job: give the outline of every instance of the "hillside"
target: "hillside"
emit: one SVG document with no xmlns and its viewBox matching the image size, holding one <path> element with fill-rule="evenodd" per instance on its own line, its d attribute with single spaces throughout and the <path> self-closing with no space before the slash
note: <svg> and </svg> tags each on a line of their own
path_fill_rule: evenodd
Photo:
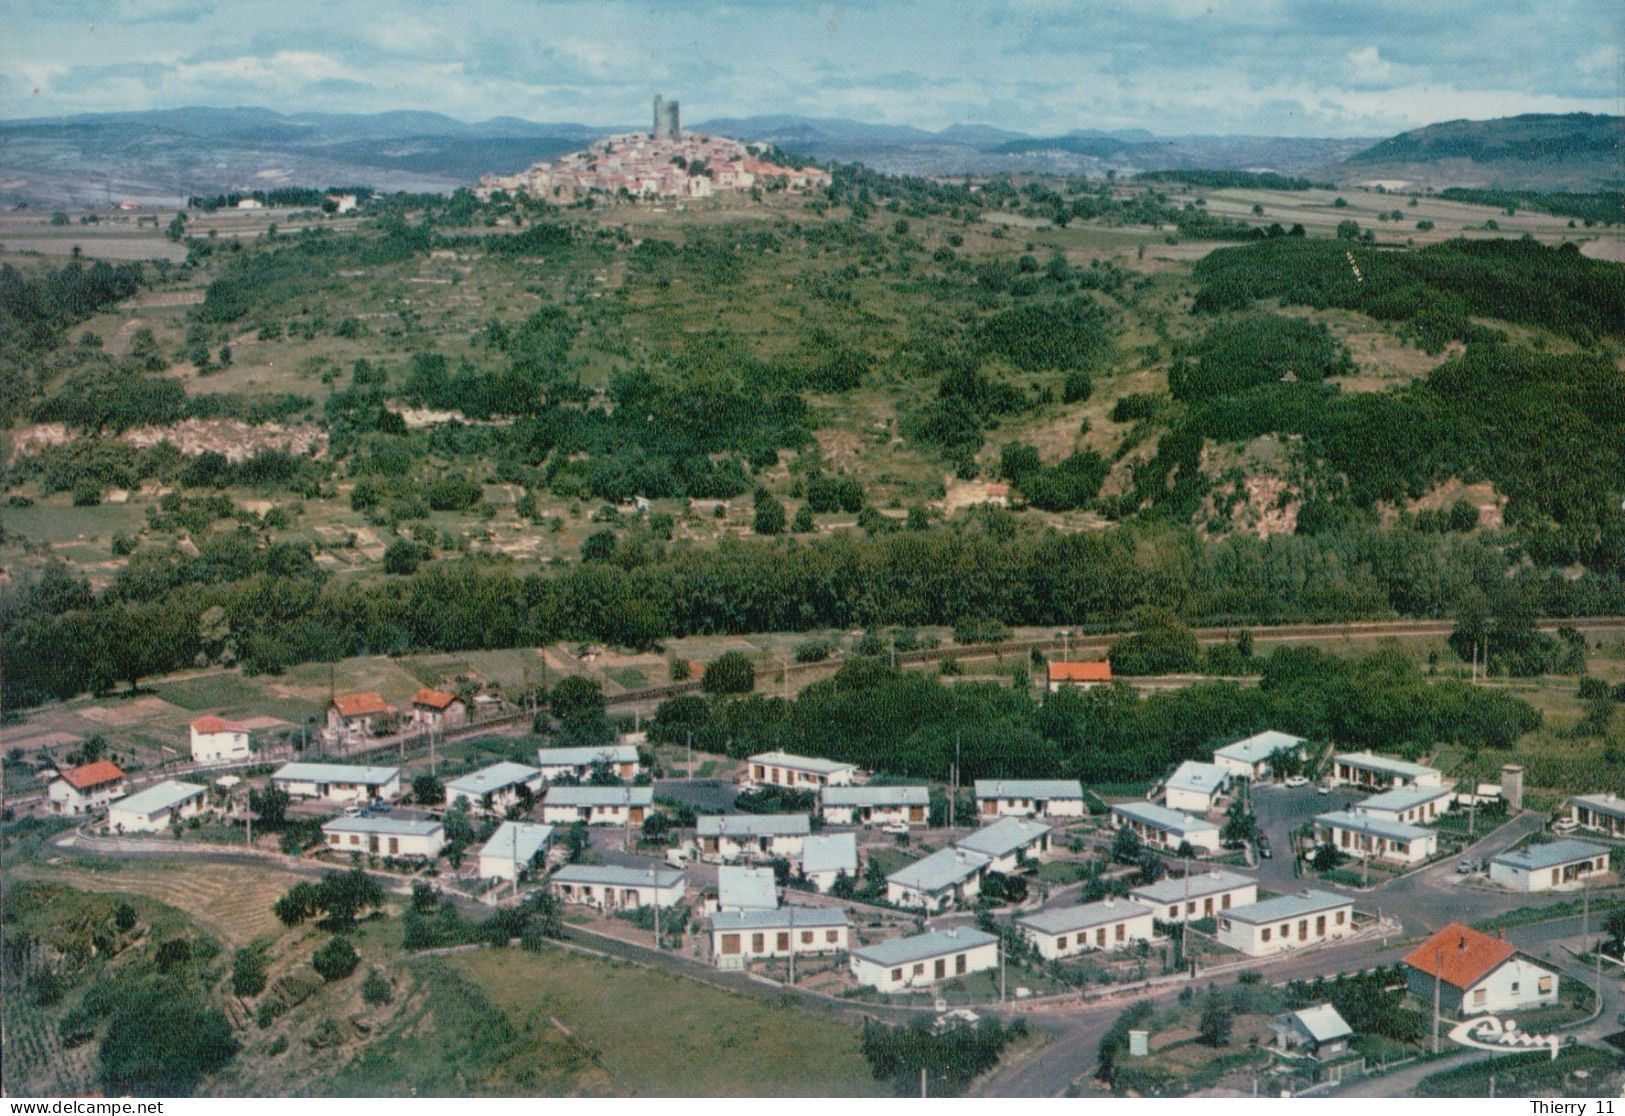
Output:
<svg viewBox="0 0 1625 1116">
<path fill-rule="evenodd" d="M 1625 177 L 1625 117 L 1576 113 L 1563 115 L 1531 114 L 1488 120 L 1454 120 L 1396 135 L 1347 158 L 1343 168 L 1347 174 L 1373 178 L 1402 178 L 1423 184 L 1496 187 L 1518 189 L 1591 189 L 1620 186 Z"/>
</svg>

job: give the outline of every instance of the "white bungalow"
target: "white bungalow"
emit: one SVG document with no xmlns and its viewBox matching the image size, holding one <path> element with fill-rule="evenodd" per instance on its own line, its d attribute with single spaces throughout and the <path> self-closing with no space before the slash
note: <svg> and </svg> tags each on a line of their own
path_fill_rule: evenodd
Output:
<svg viewBox="0 0 1625 1116">
<path fill-rule="evenodd" d="M 1169 922 L 1182 922 L 1188 919 L 1214 918 L 1228 910 L 1257 902 L 1257 880 L 1235 873 L 1218 869 L 1208 872 L 1196 872 L 1184 877 L 1163 879 L 1152 884 L 1135 887 L 1129 891 L 1129 898 L 1153 908 L 1158 919 Z"/>
<path fill-rule="evenodd" d="M 572 777 L 585 782 L 597 768 L 606 769 L 629 783 L 643 771 L 636 744 L 624 743 L 614 745 L 542 749 L 537 752 L 537 764 L 546 782 L 554 782 L 562 778 Z"/>
<path fill-rule="evenodd" d="M 1369 858 L 1403 866 L 1418 864 L 1437 854 L 1437 830 L 1393 821 L 1385 818 L 1351 811 L 1342 811 L 1318 815 L 1315 820 L 1315 834 L 1317 842 L 1331 845 L 1344 854 L 1359 859 Z"/>
<path fill-rule="evenodd" d="M 974 852 L 989 859 L 987 870 L 1002 873 L 1013 873 L 1026 861 L 1038 861 L 1049 853 L 1052 827 L 1032 819 L 1015 817 L 1007 817 L 986 826 L 955 842 L 954 847 Z"/>
<path fill-rule="evenodd" d="M 545 785 L 540 769 L 505 760 L 477 770 L 445 784 L 446 803 L 452 805 L 465 800 L 471 809 L 500 814 L 512 806 L 536 800 Z"/>
<path fill-rule="evenodd" d="M 895 871 L 887 877 L 887 901 L 900 906 L 924 909 L 928 913 L 935 913 L 955 905 L 972 902 L 980 893 L 981 880 L 991 861 L 987 856 L 966 849 L 949 847 L 942 849 Z"/>
<path fill-rule="evenodd" d="M 1193 850 L 1210 852 L 1221 848 L 1220 828 L 1216 823 L 1153 803 L 1129 802 L 1111 806 L 1111 823 L 1116 828 L 1128 828 L 1137 834 L 1145 844 L 1155 848 L 1173 851 L 1188 843 Z"/>
<path fill-rule="evenodd" d="M 890 993 L 929 987 L 937 983 L 997 967 L 999 960 L 998 937 L 969 927 L 953 927 L 904 938 L 892 939 L 854 950 L 850 956 L 850 968 L 857 982 Z"/>
<path fill-rule="evenodd" d="M 1343 937 L 1354 932 L 1352 900 L 1322 891 L 1306 890 L 1298 894 L 1278 896 L 1219 914 L 1217 940 L 1221 944 L 1252 956 L 1262 956 L 1309 946 Z"/>
<path fill-rule="evenodd" d="M 548 888 L 563 902 L 587 905 L 606 910 L 629 909 L 654 905 L 669 907 L 683 901 L 686 880 L 683 873 L 657 868 L 640 868 L 605 865 L 577 865 L 564 865 L 552 873 Z"/>
<path fill-rule="evenodd" d="M 860 786 L 830 786 L 822 792 L 821 811 L 826 823 L 834 825 L 869 825 L 898 823 L 923 827 L 929 823 L 929 789 L 924 786 L 884 786 L 871 784 Z"/>
<path fill-rule="evenodd" d="M 1607 874 L 1610 869 L 1610 850 L 1604 846 L 1580 840 L 1569 839 L 1543 844 L 1528 845 L 1493 857 L 1489 865 L 1489 876 L 1492 881 L 1515 891 L 1530 892 L 1577 889 L 1596 877 Z"/>
<path fill-rule="evenodd" d="M 400 769 L 396 767 L 297 762 L 285 764 L 270 776 L 270 784 L 283 790 L 295 799 L 318 798 L 335 802 L 358 803 L 399 798 L 401 792 Z"/>
<path fill-rule="evenodd" d="M 1441 786 L 1443 777 L 1439 769 L 1390 757 L 1377 755 L 1367 752 L 1341 754 L 1335 755 L 1331 779 L 1335 783 L 1382 790 L 1397 787 L 1422 786 Z"/>
<path fill-rule="evenodd" d="M 322 827 L 327 847 L 332 851 L 427 859 L 435 859 L 445 844 L 444 826 L 439 822 L 427 819 L 384 817 L 339 817 L 324 823 Z"/>
<path fill-rule="evenodd" d="M 1351 807 L 1354 812 L 1384 819 L 1392 822 L 1422 825 L 1435 821 L 1448 812 L 1452 802 L 1457 797 L 1454 788 L 1439 786 L 1398 787 L 1372 796 Z"/>
<path fill-rule="evenodd" d="M 553 838 L 554 826 L 514 821 L 504 821 L 481 848 L 478 859 L 478 874 L 481 879 L 496 879 L 513 880 L 517 875 L 541 865 L 545 860 Z"/>
<path fill-rule="evenodd" d="M 1303 738 L 1272 730 L 1268 730 L 1221 747 L 1214 752 L 1214 763 L 1225 768 L 1233 777 L 1247 778 L 1256 782 L 1268 778 L 1271 773 L 1270 759 L 1280 753 L 1294 754 L 1302 761 L 1306 742 Z"/>
<path fill-rule="evenodd" d="M 733 865 L 723 865 L 718 868 L 717 909 L 722 911 L 771 910 L 779 907 L 779 896 L 773 868 L 757 868 Z"/>
<path fill-rule="evenodd" d="M 751 756 L 747 763 L 747 784 L 754 786 L 781 786 L 797 790 L 819 791 L 828 786 L 851 785 L 858 771 L 856 765 L 814 757 L 799 756 L 779 751 L 772 751 Z"/>
<path fill-rule="evenodd" d="M 548 789 L 542 808 L 543 822 L 555 825 L 567 825 L 582 821 L 590 825 L 641 825 L 653 808 L 653 792 L 651 787 L 575 786 L 553 786 Z"/>
<path fill-rule="evenodd" d="M 1569 800 L 1569 816 L 1579 827 L 1604 833 L 1610 836 L 1625 836 L 1625 799 L 1613 793 L 1576 796 Z"/>
<path fill-rule="evenodd" d="M 1151 940 L 1154 935 L 1154 910 L 1148 906 L 1108 898 L 1103 901 L 1059 909 L 1045 910 L 1016 920 L 1016 924 L 1033 943 L 1042 957 L 1052 960 L 1091 950 L 1106 950 L 1122 948 L 1134 942 Z"/>
<path fill-rule="evenodd" d="M 847 950 L 849 942 L 849 919 L 841 908 L 789 906 L 770 910 L 748 910 L 720 911 L 709 918 L 711 956 L 719 968 L 740 968 L 753 960 L 834 954 Z"/>
<path fill-rule="evenodd" d="M 859 873 L 859 857 L 855 833 L 841 833 L 809 835 L 804 839 L 800 866 L 802 874 L 819 892 L 828 893 L 843 872 L 852 881 L 857 882 Z"/>
<path fill-rule="evenodd" d="M 1082 783 L 1076 780 L 1016 780 L 980 779 L 975 781 L 974 790 L 979 816 L 985 821 L 1007 816 L 1063 818 L 1085 816 L 1086 812 Z"/>
<path fill-rule="evenodd" d="M 113 802 L 109 807 L 108 824 L 116 833 L 161 832 L 173 823 L 187 820 L 204 812 L 206 787 L 184 782 L 168 780 Z"/>
<path fill-rule="evenodd" d="M 741 858 L 773 858 L 800 859 L 804 840 L 811 831 L 810 815 L 739 814 L 735 815 L 703 815 L 697 819 L 697 840 L 702 860 L 730 863 Z"/>
<path fill-rule="evenodd" d="M 1170 808 L 1201 814 L 1211 811 L 1229 787 L 1231 777 L 1228 769 L 1221 765 L 1185 760 L 1164 783 L 1164 804 Z"/>
</svg>

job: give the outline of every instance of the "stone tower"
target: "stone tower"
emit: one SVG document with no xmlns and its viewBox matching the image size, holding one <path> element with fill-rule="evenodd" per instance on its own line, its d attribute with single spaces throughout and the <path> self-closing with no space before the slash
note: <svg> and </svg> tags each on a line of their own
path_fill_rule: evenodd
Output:
<svg viewBox="0 0 1625 1116">
<path fill-rule="evenodd" d="M 655 139 L 676 139 L 679 134 L 679 101 L 666 102 L 658 94 L 653 101 L 653 134 Z"/>
<path fill-rule="evenodd" d="M 1508 764 L 1501 767 L 1501 794 L 1511 811 L 1516 812 L 1522 809 L 1524 768 L 1519 765 Z"/>
</svg>

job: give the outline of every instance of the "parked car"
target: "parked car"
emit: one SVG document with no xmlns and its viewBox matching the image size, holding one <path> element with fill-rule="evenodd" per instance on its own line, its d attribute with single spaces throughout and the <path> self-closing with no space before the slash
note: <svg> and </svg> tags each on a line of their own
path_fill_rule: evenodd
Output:
<svg viewBox="0 0 1625 1116">
<path fill-rule="evenodd" d="M 1574 832 L 1579 828 L 1578 823 L 1573 817 L 1564 817 L 1551 823 L 1551 830 L 1555 833 L 1561 835 L 1566 835 Z"/>
<path fill-rule="evenodd" d="M 1298 775 L 1287 777 L 1284 781 L 1284 786 L 1291 788 L 1300 788 L 1308 785 L 1309 781 L 1305 776 Z"/>
<path fill-rule="evenodd" d="M 1317 786 L 1317 793 L 1323 795 L 1329 795 L 1331 792 L 1331 785 L 1326 783 L 1322 783 Z"/>
<path fill-rule="evenodd" d="M 1475 866 L 1471 861 L 1463 860 L 1456 865 L 1456 873 L 1463 875 L 1467 875 L 1475 872 Z"/>
<path fill-rule="evenodd" d="M 381 800 L 371 802 L 369 807 L 372 813 L 380 815 L 389 813 L 392 809 L 392 804 Z"/>
<path fill-rule="evenodd" d="M 365 816 L 365 809 L 360 806 L 352 805 L 344 808 L 342 812 L 342 816 L 352 818 Z"/>
<path fill-rule="evenodd" d="M 1272 859 L 1273 855 L 1272 849 L 1267 836 L 1261 833 L 1257 837 L 1255 842 L 1258 854 L 1261 859 Z"/>
<path fill-rule="evenodd" d="M 909 827 L 905 822 L 893 822 L 882 825 L 880 828 L 882 832 L 895 835 L 906 835 L 910 832 Z"/>
</svg>

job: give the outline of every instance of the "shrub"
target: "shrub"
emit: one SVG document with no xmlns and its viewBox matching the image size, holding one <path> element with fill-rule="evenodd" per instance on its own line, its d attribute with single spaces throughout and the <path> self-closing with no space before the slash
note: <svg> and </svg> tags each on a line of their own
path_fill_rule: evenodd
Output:
<svg viewBox="0 0 1625 1116">
<path fill-rule="evenodd" d="M 707 664 L 701 682 L 701 689 L 708 693 L 721 694 L 734 694 L 747 693 L 755 687 L 756 675 L 754 665 L 746 655 L 737 651 L 729 651 Z"/>
<path fill-rule="evenodd" d="M 316 951 L 312 958 L 312 966 L 325 981 L 332 982 L 343 979 L 352 973 L 358 965 L 360 958 L 354 947 L 346 937 L 333 937 L 328 943 Z"/>
<path fill-rule="evenodd" d="M 372 967 L 362 982 L 361 993 L 364 1001 L 370 1005 L 377 1006 L 391 1003 L 393 999 L 393 990 L 390 980 L 376 967 Z"/>
</svg>

